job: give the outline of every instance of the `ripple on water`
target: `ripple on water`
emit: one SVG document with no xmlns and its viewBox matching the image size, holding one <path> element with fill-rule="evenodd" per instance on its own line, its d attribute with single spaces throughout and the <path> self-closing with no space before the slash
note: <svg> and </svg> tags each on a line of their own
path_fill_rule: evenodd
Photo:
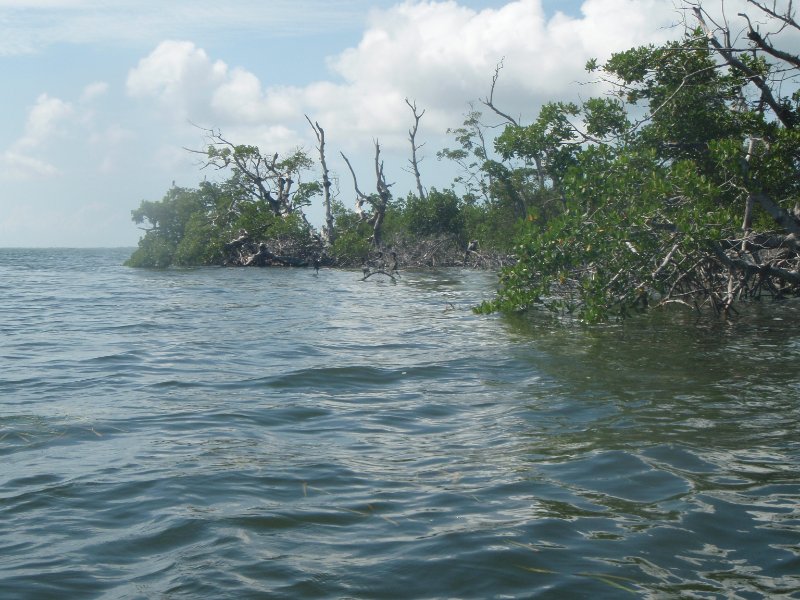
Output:
<svg viewBox="0 0 800 600">
<path fill-rule="evenodd" d="M 690 492 L 691 486 L 683 477 L 657 468 L 638 457 L 622 451 L 609 451 L 597 453 L 587 457 L 539 467 L 543 473 L 567 486 L 579 488 L 585 493 L 598 494 L 638 503 L 658 503 Z"/>
<path fill-rule="evenodd" d="M 0 456 L 0 597 L 216 598 L 281 597 L 485 598 L 490 597 L 792 597 L 800 593 L 800 496 L 797 394 L 800 344 L 784 323 L 796 322 L 797 308 L 782 304 L 775 320 L 712 327 L 655 316 L 605 328 L 554 327 L 552 322 L 476 316 L 465 309 L 490 295 L 497 277 L 475 272 L 407 273 L 394 285 L 359 281 L 357 272 L 214 269 L 139 271 L 118 267 L 126 252 L 49 253 L 32 268 L 21 253 L 0 250 L 1 279 L 0 302 L 15 321 L 0 323 Z"/>
</svg>

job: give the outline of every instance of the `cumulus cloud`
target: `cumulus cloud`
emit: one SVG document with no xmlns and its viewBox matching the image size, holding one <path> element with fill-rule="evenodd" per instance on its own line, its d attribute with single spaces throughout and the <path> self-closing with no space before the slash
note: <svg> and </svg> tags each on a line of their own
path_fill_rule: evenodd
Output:
<svg viewBox="0 0 800 600">
<path fill-rule="evenodd" d="M 51 139 L 59 134 L 65 121 L 75 113 L 72 105 L 58 98 L 52 97 L 46 94 L 40 94 L 29 111 L 22 136 L 0 155 L 0 174 L 6 179 L 27 179 L 37 177 L 51 177 L 59 172 L 58 168 L 42 158 L 35 156 Z"/>
<path fill-rule="evenodd" d="M 129 73 L 126 85 L 128 93 L 135 97 L 149 97 L 158 99 L 164 107 L 183 117 L 193 108 L 204 110 L 209 104 L 215 89 L 226 81 L 228 68 L 221 60 L 212 61 L 203 49 L 198 48 L 190 41 L 163 41 Z"/>
<path fill-rule="evenodd" d="M 215 90 L 211 104 L 217 115 L 224 116 L 227 120 L 255 125 L 263 122 L 280 123 L 302 117 L 301 99 L 296 88 L 289 86 L 276 86 L 264 91 L 258 76 L 243 69 L 233 69 L 225 83 Z"/>
<path fill-rule="evenodd" d="M 0 175 L 3 179 L 26 180 L 38 178 L 51 178 L 62 173 L 63 162 L 70 162 L 75 153 L 64 154 L 63 145 L 66 139 L 74 149 L 85 139 L 95 151 L 95 160 L 110 164 L 112 153 L 119 154 L 121 148 L 135 137 L 134 132 L 115 123 L 98 128 L 94 108 L 96 101 L 108 92 L 108 84 L 104 82 L 94 82 L 84 87 L 77 102 L 73 103 L 44 93 L 39 95 L 29 109 L 21 135 L 8 146 L 6 150 L 0 153 Z"/>
<path fill-rule="evenodd" d="M 46 94 L 41 94 L 29 112 L 23 136 L 16 143 L 16 147 L 28 149 L 39 146 L 52 136 L 56 134 L 64 120 L 73 114 L 73 107 L 68 103 L 58 98 L 51 97 Z"/>
<path fill-rule="evenodd" d="M 586 60 L 593 57 L 607 58 L 611 52 L 652 41 L 662 35 L 657 28 L 674 18 L 674 9 L 662 0 L 587 0 L 583 6 L 583 14 L 579 19 L 558 14 L 547 20 L 539 0 L 517 0 L 497 9 L 471 10 L 453 2 L 405 2 L 385 11 L 375 12 L 358 46 L 345 51 L 330 61 L 331 68 L 344 79 L 353 118 L 366 113 L 390 123 L 395 120 L 398 99 L 410 96 L 429 109 L 428 117 L 439 129 L 451 125 L 453 112 L 470 100 L 486 96 L 495 66 L 502 60 L 504 67 L 496 90 L 498 103 L 512 112 L 524 113 L 529 117 L 542 102 L 554 99 L 572 99 L 592 92 L 581 84 L 589 77 L 582 71 Z M 379 111 L 374 106 L 393 99 L 395 103 Z"/>
<path fill-rule="evenodd" d="M 127 91 L 132 97 L 156 99 L 161 107 L 178 116 L 198 120 L 212 119 L 218 124 L 242 125 L 247 124 L 279 123 L 302 116 L 299 93 L 295 88 L 278 86 L 268 90 L 264 89 L 258 76 L 242 68 L 231 68 L 221 60 L 212 60 L 203 49 L 188 41 L 166 41 L 161 43 L 130 72 L 127 79 Z"/>
<path fill-rule="evenodd" d="M 211 59 L 205 51 L 189 41 L 166 41 L 161 43 L 129 72 L 126 85 L 127 93 L 134 98 L 155 100 L 162 115 L 168 117 L 177 130 L 185 130 L 190 122 L 209 127 L 220 128 L 233 139 L 264 145 L 272 149 L 284 151 L 300 144 L 305 139 L 290 127 L 303 118 L 302 90 L 286 86 L 276 86 L 266 89 L 256 74 L 241 68 L 230 68 L 224 61 Z"/>
<path fill-rule="evenodd" d="M 504 66 L 495 93 L 497 104 L 510 113 L 533 118 L 538 106 L 547 100 L 585 97 L 599 91 L 585 84 L 588 77 L 582 69 L 588 58 L 608 59 L 611 52 L 669 37 L 674 32 L 661 28 L 675 21 L 674 6 L 661 0 L 585 0 L 578 18 L 559 13 L 547 18 L 540 0 L 516 0 L 494 9 L 474 10 L 455 1 L 409 0 L 386 9 L 372 11 L 359 44 L 327 59 L 332 78 L 292 87 L 265 84 L 257 74 L 240 68 L 231 68 L 188 41 L 163 41 L 129 73 L 127 87 L 132 96 L 156 98 L 182 120 L 202 121 L 231 130 L 256 131 L 265 142 L 278 131 L 283 143 L 309 139 L 303 115 L 308 113 L 346 144 L 358 137 L 368 144 L 378 136 L 390 146 L 404 144 L 410 116 L 403 100 L 408 97 L 427 110 L 422 128 L 439 133 L 458 124 L 468 102 L 487 95 L 495 67 L 502 60 Z M 294 137 L 280 127 L 297 130 Z"/>
<path fill-rule="evenodd" d="M 416 141 L 425 142 L 429 162 L 436 150 L 452 143 L 445 130 L 459 126 L 472 101 L 491 119 L 495 116 L 478 102 L 488 94 L 496 66 L 502 61 L 503 67 L 493 96 L 499 108 L 528 122 L 535 118 L 542 103 L 552 100 L 579 100 L 604 92 L 583 69 L 588 58 L 608 59 L 613 52 L 648 43 L 659 43 L 682 33 L 670 27 L 677 19 L 673 3 L 662 0 L 584 0 L 578 15 L 544 12 L 542 0 L 512 0 L 496 8 L 473 9 L 454 0 L 408 0 L 369 11 L 359 42 L 325 59 L 329 77 L 288 86 L 274 80 L 272 73 L 249 70 L 210 55 L 196 43 L 186 40 L 161 41 L 128 72 L 126 92 L 146 109 L 149 105 L 171 132 L 158 143 L 202 148 L 202 133 L 192 129 L 191 123 L 221 130 L 230 141 L 260 145 L 266 152 L 287 152 L 299 146 L 312 149 L 317 145 L 304 114 L 325 127 L 330 167 L 347 176 L 346 166 L 339 160 L 338 149 L 349 154 L 359 173 L 370 173 L 374 139 L 379 139 L 392 179 L 399 178 L 398 190 L 405 186 L 403 169 L 408 157 L 408 129 L 413 119 L 404 99 L 409 98 L 426 111 Z M 186 164 L 186 152 L 166 155 L 157 153 L 161 166 Z M 427 181 L 428 185 L 446 186 L 450 179 L 441 167 Z"/>
</svg>

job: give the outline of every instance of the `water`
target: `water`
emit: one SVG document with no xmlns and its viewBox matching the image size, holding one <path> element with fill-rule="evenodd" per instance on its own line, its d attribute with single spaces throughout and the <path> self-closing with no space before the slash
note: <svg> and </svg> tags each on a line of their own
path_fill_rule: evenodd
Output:
<svg viewBox="0 0 800 600">
<path fill-rule="evenodd" d="M 0 250 L 0 598 L 667 598 L 800 598 L 800 305 L 755 307 L 737 324 L 657 315 L 603 328 L 560 327 L 544 318 L 520 320 L 472 315 L 468 308 L 491 295 L 494 275 L 472 272 L 404 273 L 396 284 L 341 271 L 226 269 L 143 271 L 119 267 L 128 250 Z"/>
</svg>

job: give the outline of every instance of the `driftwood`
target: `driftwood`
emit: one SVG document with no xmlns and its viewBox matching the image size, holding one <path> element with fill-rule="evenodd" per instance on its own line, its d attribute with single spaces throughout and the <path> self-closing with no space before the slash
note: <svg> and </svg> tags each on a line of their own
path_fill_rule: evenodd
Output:
<svg viewBox="0 0 800 600">
<path fill-rule="evenodd" d="M 318 270 L 320 266 L 331 263 L 318 244 L 311 244 L 307 247 L 299 248 L 290 248 L 291 244 L 282 244 L 280 239 L 261 241 L 254 240 L 246 231 L 242 230 L 237 237 L 223 246 L 223 266 L 253 266 L 312 267 Z"/>
<path fill-rule="evenodd" d="M 451 234 L 441 234 L 420 238 L 394 237 L 386 247 L 389 252 L 394 252 L 398 262 L 404 269 L 413 268 L 428 268 L 455 267 L 479 269 L 495 269 L 515 263 L 515 257 L 491 251 L 480 251 L 477 242 L 473 241 L 466 243 Z"/>
<path fill-rule="evenodd" d="M 370 256 L 358 262 L 334 260 L 325 251 L 322 240 L 314 239 L 305 244 L 298 244 L 296 239 L 267 238 L 257 239 L 245 230 L 240 230 L 235 238 L 224 245 L 222 252 L 222 265 L 236 267 L 309 267 L 318 270 L 322 266 L 354 267 L 361 266 L 364 281 L 378 274 L 395 280 L 400 277 L 400 269 L 418 269 L 455 267 L 477 269 L 494 269 L 513 264 L 515 257 L 490 252 L 482 253 L 475 240 L 465 244 L 452 235 L 442 235 L 421 239 L 391 238 L 391 245 L 374 250 Z"/>
<path fill-rule="evenodd" d="M 378 251 L 376 255 L 366 260 L 362 264 L 362 269 L 363 275 L 362 281 L 368 280 L 371 276 L 381 274 L 389 277 L 396 282 L 396 276 L 399 277 L 399 262 L 396 252 L 392 251 L 388 251 L 389 257 L 387 260 L 384 251 Z"/>
<path fill-rule="evenodd" d="M 399 277 L 399 273 L 395 271 L 396 272 L 388 272 L 382 269 L 380 270 L 367 270 L 361 280 L 365 281 L 374 275 L 384 275 L 389 277 L 392 281 L 396 281 L 396 277 Z"/>
</svg>

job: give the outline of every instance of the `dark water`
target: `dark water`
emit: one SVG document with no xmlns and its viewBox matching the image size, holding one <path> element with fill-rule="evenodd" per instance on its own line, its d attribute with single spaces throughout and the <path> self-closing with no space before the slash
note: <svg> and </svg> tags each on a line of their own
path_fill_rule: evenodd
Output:
<svg viewBox="0 0 800 600">
<path fill-rule="evenodd" d="M 126 251 L 0 250 L 0 598 L 722 598 L 800 598 L 800 305 L 756 307 L 735 324 L 658 315 L 604 328 L 558 327 L 544 319 L 519 321 L 473 315 L 468 308 L 491 294 L 494 275 L 474 272 L 407 273 L 395 284 L 337 271 L 205 269 L 158 272 L 121 268 Z"/>
</svg>

